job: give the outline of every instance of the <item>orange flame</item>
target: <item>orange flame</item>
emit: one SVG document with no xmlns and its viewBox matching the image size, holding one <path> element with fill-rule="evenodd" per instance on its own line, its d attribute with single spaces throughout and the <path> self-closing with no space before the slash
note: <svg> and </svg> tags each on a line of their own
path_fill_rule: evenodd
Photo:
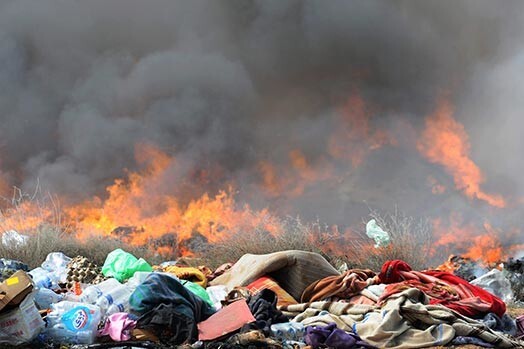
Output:
<svg viewBox="0 0 524 349">
<path fill-rule="evenodd" d="M 268 161 L 259 161 L 258 168 L 262 178 L 262 186 L 267 194 L 271 197 L 297 197 L 303 194 L 305 190 L 309 185 L 318 183 L 329 180 L 334 178 L 332 166 L 321 158 L 316 166 L 309 163 L 304 153 L 297 149 L 293 149 L 288 154 L 289 162 L 289 166 L 278 167 Z"/>
<path fill-rule="evenodd" d="M 235 233 L 262 229 L 272 234 L 277 234 L 281 229 L 280 223 L 265 209 L 254 211 L 248 206 L 238 207 L 231 193 L 232 190 L 219 192 L 215 195 L 204 194 L 199 198 L 191 200 L 185 204 L 177 198 L 162 191 L 166 171 L 175 164 L 175 159 L 154 147 L 141 144 L 136 151 L 137 163 L 145 167 L 139 172 L 130 172 L 126 179 L 117 179 L 107 189 L 107 199 L 96 198 L 63 209 L 63 224 L 73 230 L 79 239 L 87 239 L 93 234 L 109 236 L 116 231 L 123 232 L 121 237 L 128 243 L 141 246 L 147 245 L 156 247 L 157 252 L 189 254 L 189 250 L 179 244 L 197 234 L 205 237 L 210 244 Z M 23 201 L 2 217 L 1 223 L 4 230 L 15 229 L 21 233 L 28 233 L 53 218 L 55 212 L 47 206 L 34 201 Z"/>
<path fill-rule="evenodd" d="M 133 227 L 128 239 L 132 244 L 145 245 L 168 234 L 176 235 L 178 242 L 191 238 L 196 232 L 207 238 L 208 242 L 214 242 L 230 234 L 246 229 L 252 229 L 262 226 L 271 233 L 276 233 L 279 227 L 266 210 L 254 211 L 247 206 L 239 209 L 230 193 L 223 191 L 214 196 L 207 194 L 184 205 L 174 197 L 162 192 L 157 184 L 163 179 L 166 170 L 175 160 L 156 148 L 148 146 L 140 149 L 137 156 L 140 163 L 147 163 L 146 169 L 141 173 L 130 173 L 127 180 L 116 180 L 107 190 L 109 197 L 105 200 L 97 200 L 67 209 L 67 215 L 76 222 L 77 234 L 82 238 L 87 238 L 90 233 L 109 234 L 119 227 Z"/>
<path fill-rule="evenodd" d="M 335 132 L 329 140 L 328 147 L 329 154 L 335 158 L 349 160 L 354 167 L 360 165 L 370 151 L 378 149 L 387 144 L 393 144 L 397 143 L 384 131 L 380 130 L 373 131 L 369 123 L 370 112 L 363 99 L 359 94 L 355 92 L 350 97 L 339 113 L 340 119 Z"/>
<path fill-rule="evenodd" d="M 441 219 L 434 219 L 433 224 L 434 236 L 438 238 L 434 245 L 435 251 L 439 248 L 444 247 L 452 248 L 452 251 L 444 251 L 449 254 L 450 252 L 461 253 L 461 257 L 483 262 L 487 264 L 492 263 L 499 262 L 507 258 L 509 253 L 513 252 L 513 247 L 504 247 L 501 242 L 499 237 L 503 233 L 497 230 L 488 222 L 484 222 L 482 227 L 477 227 L 470 223 L 464 223 L 461 215 L 455 213 L 450 216 L 448 226 L 444 225 Z"/>
<path fill-rule="evenodd" d="M 427 182 L 430 187 L 431 187 L 432 193 L 436 195 L 441 194 L 442 194 L 446 191 L 446 187 L 444 185 L 437 181 L 437 179 L 432 176 L 428 176 L 427 178 Z"/>
<path fill-rule="evenodd" d="M 425 128 L 421 137 L 417 143 L 417 147 L 420 153 L 427 158 L 430 162 L 442 165 L 448 173 L 452 175 L 457 189 L 463 191 L 467 197 L 482 200 L 495 207 L 502 208 L 506 206 L 506 203 L 502 196 L 485 193 L 479 186 L 484 182 L 484 178 L 479 168 L 471 159 L 469 155 L 470 151 L 470 145 L 468 137 L 463 125 L 453 118 L 453 108 L 446 100 L 442 100 L 434 114 L 426 118 L 426 123 Z"/>
</svg>

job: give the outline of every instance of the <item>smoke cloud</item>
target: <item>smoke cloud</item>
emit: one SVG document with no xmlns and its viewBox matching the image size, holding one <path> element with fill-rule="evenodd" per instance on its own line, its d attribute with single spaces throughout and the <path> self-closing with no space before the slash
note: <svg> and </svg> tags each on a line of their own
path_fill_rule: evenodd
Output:
<svg viewBox="0 0 524 349">
<path fill-rule="evenodd" d="M 520 110 L 524 108 L 522 71 L 524 67 L 523 1 L 295 1 L 163 1 L 114 0 L 110 1 L 0 1 L 0 173 L 6 182 L 30 190 L 38 180 L 42 188 L 74 202 L 105 193 L 106 185 L 142 167 L 135 155 L 136 145 L 150 143 L 176 158 L 163 190 L 190 199 L 234 184 L 240 199 L 253 205 L 341 224 L 359 223 L 368 205 L 389 210 L 396 205 L 412 214 L 437 216 L 456 210 L 475 218 L 494 214 L 492 207 L 469 199 L 453 188 L 453 179 L 441 167 L 422 158 L 415 146 L 425 120 L 435 109 L 438 99 L 445 95 L 455 107 L 455 118 L 464 125 L 471 144 L 471 156 L 485 175 L 484 190 L 507 196 L 514 207 L 524 192 Z M 352 95 L 362 99 L 367 121 L 345 123 L 344 108 Z M 262 169 L 264 163 L 270 163 L 278 179 L 288 176 L 295 178 L 268 195 Z M 335 132 L 346 126 L 348 139 L 342 138 L 342 156 L 336 157 L 329 150 Z M 427 175 L 447 188 L 443 195 L 434 195 Z M 195 180 L 198 173 L 211 173 L 205 181 Z M 347 160 L 356 153 L 362 154 L 360 162 Z"/>
</svg>

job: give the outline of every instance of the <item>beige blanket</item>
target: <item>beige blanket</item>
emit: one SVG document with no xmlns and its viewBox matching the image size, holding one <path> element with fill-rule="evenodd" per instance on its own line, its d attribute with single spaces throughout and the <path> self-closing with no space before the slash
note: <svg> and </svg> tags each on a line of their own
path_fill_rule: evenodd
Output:
<svg viewBox="0 0 524 349">
<path fill-rule="evenodd" d="M 316 253 L 294 250 L 289 250 L 263 255 L 259 255 L 247 254 L 241 257 L 233 266 L 233 267 L 220 276 L 211 281 L 209 285 L 224 285 L 230 290 L 236 286 L 246 286 L 260 277 L 266 275 L 271 277 L 285 290 L 298 301 L 306 287 L 316 281 L 332 275 L 339 275 L 339 272 L 332 266 L 320 255 Z"/>
</svg>

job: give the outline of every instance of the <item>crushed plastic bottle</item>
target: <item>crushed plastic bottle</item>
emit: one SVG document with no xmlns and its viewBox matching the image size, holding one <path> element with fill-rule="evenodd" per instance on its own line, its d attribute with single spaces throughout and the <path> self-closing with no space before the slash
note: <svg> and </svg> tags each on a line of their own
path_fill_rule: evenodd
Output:
<svg viewBox="0 0 524 349">
<path fill-rule="evenodd" d="M 108 315 L 108 310 L 112 305 L 116 304 L 117 309 L 119 309 L 119 304 L 123 308 L 125 303 L 129 303 L 129 298 L 132 292 L 126 285 L 121 285 L 105 293 L 96 301 L 96 305 L 99 306 L 103 314 Z M 116 309 L 113 307 L 112 311 L 118 312 L 120 311 L 113 311 Z"/>
<path fill-rule="evenodd" d="M 40 267 L 38 267 L 28 272 L 32 277 L 36 287 L 40 288 L 55 289 L 61 288 L 57 285 L 60 281 L 60 276 L 53 272 L 50 272 Z"/>
<path fill-rule="evenodd" d="M 99 307 L 91 304 L 63 301 L 51 305 L 51 311 L 47 317 L 47 323 L 46 336 L 55 341 L 60 342 L 78 344 L 90 344 L 94 343 L 97 333 L 98 326 L 101 319 L 101 313 Z"/>
<path fill-rule="evenodd" d="M 82 302 L 90 304 L 95 304 L 98 299 L 103 295 L 107 293 L 117 287 L 123 285 L 119 281 L 113 278 L 111 278 L 104 281 L 99 284 L 89 286 L 82 292 L 81 299 Z"/>
<path fill-rule="evenodd" d="M 60 302 L 65 297 L 61 294 L 58 294 L 51 290 L 46 288 L 40 288 L 36 291 L 34 299 L 36 304 L 39 309 L 48 309 L 50 308 L 52 304 Z"/>
<path fill-rule="evenodd" d="M 134 273 L 134 274 L 131 278 L 130 277 L 126 283 L 126 284 L 129 288 L 133 290 L 147 278 L 152 272 L 142 271 L 138 271 Z"/>
</svg>

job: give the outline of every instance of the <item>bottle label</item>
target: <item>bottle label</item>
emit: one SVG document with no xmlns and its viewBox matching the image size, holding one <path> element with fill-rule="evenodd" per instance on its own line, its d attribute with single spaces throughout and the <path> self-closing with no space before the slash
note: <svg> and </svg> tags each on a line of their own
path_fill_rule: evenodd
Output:
<svg viewBox="0 0 524 349">
<path fill-rule="evenodd" d="M 76 307 L 71 310 L 63 315 L 62 320 L 68 329 L 73 331 L 77 331 L 85 327 L 89 319 L 89 309 L 82 307 Z"/>
</svg>

